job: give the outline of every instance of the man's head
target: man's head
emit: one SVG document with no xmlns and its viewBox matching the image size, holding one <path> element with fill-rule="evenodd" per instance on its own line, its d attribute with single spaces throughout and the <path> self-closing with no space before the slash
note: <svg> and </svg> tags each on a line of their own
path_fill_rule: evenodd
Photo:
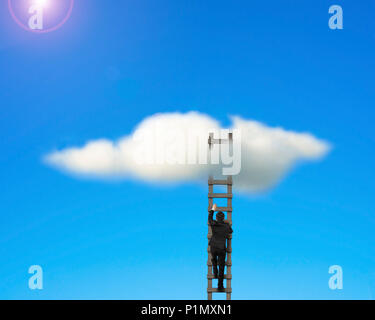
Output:
<svg viewBox="0 0 375 320">
<path fill-rule="evenodd" d="M 219 211 L 216 215 L 216 220 L 220 222 L 223 222 L 224 221 L 224 217 L 225 217 L 224 213 L 220 211 L 220 213 Z"/>
</svg>

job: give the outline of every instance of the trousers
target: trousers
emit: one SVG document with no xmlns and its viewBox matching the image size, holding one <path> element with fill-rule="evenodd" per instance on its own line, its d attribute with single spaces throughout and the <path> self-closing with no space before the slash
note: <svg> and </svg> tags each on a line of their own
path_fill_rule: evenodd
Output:
<svg viewBox="0 0 375 320">
<path fill-rule="evenodd" d="M 218 280 L 219 286 L 223 286 L 224 273 L 225 265 L 226 253 L 226 249 L 220 249 L 212 246 L 210 247 L 212 259 L 213 272 L 215 276 L 218 276 Z M 218 269 L 219 266 L 219 271 Z"/>
</svg>

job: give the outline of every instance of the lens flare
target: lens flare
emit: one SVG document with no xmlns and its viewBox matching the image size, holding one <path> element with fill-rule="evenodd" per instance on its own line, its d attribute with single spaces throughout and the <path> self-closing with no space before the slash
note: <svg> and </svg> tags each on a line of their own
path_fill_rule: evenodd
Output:
<svg viewBox="0 0 375 320">
<path fill-rule="evenodd" d="M 75 0 L 60 0 L 56 1 L 48 0 L 8 0 L 8 9 L 14 21 L 22 28 L 27 31 L 35 33 L 48 33 L 57 30 L 64 25 L 71 16 Z M 42 29 L 36 28 L 31 28 L 29 23 L 31 18 L 38 13 L 39 15 L 43 14 L 43 23 Z M 57 19 L 53 20 L 53 16 L 58 16 L 61 10 L 61 17 Z M 47 10 L 35 11 L 36 7 Z"/>
</svg>

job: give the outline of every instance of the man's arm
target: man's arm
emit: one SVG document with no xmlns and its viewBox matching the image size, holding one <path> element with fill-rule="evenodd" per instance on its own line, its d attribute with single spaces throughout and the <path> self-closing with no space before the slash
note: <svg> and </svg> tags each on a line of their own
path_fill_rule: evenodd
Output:
<svg viewBox="0 0 375 320">
<path fill-rule="evenodd" d="M 214 204 L 211 210 L 210 209 L 208 220 L 209 220 L 209 224 L 212 225 L 214 224 L 213 216 L 215 209 L 216 211 L 217 206 L 218 205 Z"/>
<path fill-rule="evenodd" d="M 232 228 L 233 227 L 229 226 L 227 237 L 228 239 L 229 237 L 233 232 Z"/>
</svg>

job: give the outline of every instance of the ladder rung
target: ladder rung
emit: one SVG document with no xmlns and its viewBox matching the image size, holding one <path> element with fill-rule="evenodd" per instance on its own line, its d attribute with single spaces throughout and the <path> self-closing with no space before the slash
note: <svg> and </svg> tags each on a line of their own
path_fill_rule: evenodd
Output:
<svg viewBox="0 0 375 320">
<path fill-rule="evenodd" d="M 225 265 L 228 266 L 232 266 L 232 263 L 231 262 L 227 262 L 226 260 Z M 211 266 L 212 268 L 212 263 L 213 262 L 209 261 L 207 262 L 207 266 Z"/>
<path fill-rule="evenodd" d="M 232 212 L 232 207 L 217 207 L 216 211 Z M 211 211 L 211 208 L 209 208 L 208 211 Z"/>
<path fill-rule="evenodd" d="M 231 185 L 233 184 L 231 180 L 219 180 L 209 179 L 208 182 L 209 185 Z"/>
<path fill-rule="evenodd" d="M 226 250 L 227 253 L 232 253 L 232 249 L 228 248 Z M 211 251 L 210 250 L 210 246 L 208 246 L 207 251 L 208 252 L 210 253 Z"/>
<path fill-rule="evenodd" d="M 232 226 L 232 222 L 228 220 L 224 220 L 224 222 L 230 225 L 231 226 Z M 207 222 L 208 225 L 211 225 L 209 224 L 211 223 Z"/>
<path fill-rule="evenodd" d="M 209 193 L 208 196 L 208 198 L 232 198 L 233 195 L 228 193 Z"/>
<path fill-rule="evenodd" d="M 213 273 L 212 275 L 207 275 L 207 279 L 211 280 L 212 279 L 217 279 L 217 277 L 214 277 Z M 229 275 L 224 275 L 224 279 L 232 280 L 230 279 L 232 279 L 232 275 L 231 274 Z"/>
<path fill-rule="evenodd" d="M 207 238 L 210 239 L 211 239 L 212 235 L 211 233 L 208 233 Z M 227 236 L 229 237 L 226 239 L 232 239 L 232 235 L 231 234 Z"/>
<path fill-rule="evenodd" d="M 230 142 L 230 139 L 218 139 L 210 138 L 209 140 L 209 144 L 226 144 Z"/>
<path fill-rule="evenodd" d="M 222 290 L 217 289 L 219 288 L 208 288 L 207 291 L 209 293 L 232 293 L 232 288 L 225 288 Z"/>
</svg>

